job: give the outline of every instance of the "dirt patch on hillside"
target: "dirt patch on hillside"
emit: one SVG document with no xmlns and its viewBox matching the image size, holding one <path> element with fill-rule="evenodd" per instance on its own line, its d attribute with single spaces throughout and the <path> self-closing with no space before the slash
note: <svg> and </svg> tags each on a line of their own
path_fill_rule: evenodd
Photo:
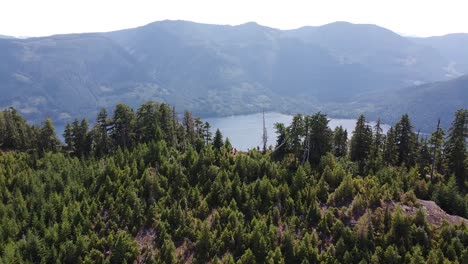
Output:
<svg viewBox="0 0 468 264">
<path fill-rule="evenodd" d="M 195 249 L 195 244 L 193 243 L 187 239 L 185 239 L 183 243 L 178 247 L 176 249 L 176 255 L 179 261 L 181 261 L 183 263 L 193 263 L 194 258 L 195 254 L 194 255 Z"/>
<path fill-rule="evenodd" d="M 468 225 L 468 219 L 459 216 L 447 214 L 444 210 L 439 207 L 434 201 L 430 201 L 418 199 L 417 198 L 413 205 L 415 206 L 401 203 L 397 203 L 393 201 L 387 203 L 383 207 L 384 209 L 387 208 L 393 211 L 398 204 L 404 213 L 413 217 L 421 207 L 426 213 L 426 218 L 429 223 L 437 227 L 440 227 L 444 221 L 448 222 L 448 223 L 457 225 L 464 224 Z"/>
<path fill-rule="evenodd" d="M 426 211 L 427 221 L 436 226 L 441 226 L 444 221 L 446 221 L 449 223 L 457 225 L 462 224 L 462 223 L 468 225 L 468 219 L 458 216 L 448 214 L 443 210 L 434 202 L 425 200 L 417 199 L 417 203 L 419 204 L 421 208 Z"/>
<path fill-rule="evenodd" d="M 149 255 L 156 255 L 156 250 L 153 246 L 153 242 L 156 236 L 156 230 L 152 228 L 146 228 L 148 229 L 143 229 L 139 231 L 135 239 L 137 242 L 138 248 L 140 252 L 140 257 L 137 261 L 137 263 L 145 263 L 146 261 L 146 257 Z"/>
</svg>

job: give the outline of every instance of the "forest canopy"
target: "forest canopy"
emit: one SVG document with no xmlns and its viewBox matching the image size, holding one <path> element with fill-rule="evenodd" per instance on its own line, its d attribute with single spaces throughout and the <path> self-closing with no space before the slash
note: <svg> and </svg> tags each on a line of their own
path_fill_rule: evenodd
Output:
<svg viewBox="0 0 468 264">
<path fill-rule="evenodd" d="M 52 120 L 47 119 L 39 126 L 30 125 L 13 107 L 0 111 L 0 263 L 186 263 L 468 263 L 468 186 L 468 157 L 467 153 L 468 109 L 456 111 L 450 130 L 445 131 L 437 123 L 431 136 L 415 133 L 409 115 L 405 115 L 384 135 L 379 122 L 372 128 L 363 115 L 358 118 L 354 132 L 348 141 L 348 132 L 341 127 L 331 130 L 326 114 L 296 115 L 290 125 L 276 124 L 276 145 L 264 150 L 236 151 L 221 131 L 211 131 L 210 125 L 186 111 L 180 118 L 167 103 L 147 102 L 135 110 L 124 104 L 117 105 L 111 116 L 103 108 L 92 126 L 86 119 L 76 120 L 66 126 L 62 142 L 58 139 Z M 427 204 L 431 199 L 449 214 L 456 215 L 437 220 L 423 204 Z"/>
</svg>

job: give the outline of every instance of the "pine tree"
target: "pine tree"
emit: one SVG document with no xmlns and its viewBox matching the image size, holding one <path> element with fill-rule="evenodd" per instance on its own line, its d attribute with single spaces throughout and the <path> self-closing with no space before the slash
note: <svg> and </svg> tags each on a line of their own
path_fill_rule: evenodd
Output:
<svg viewBox="0 0 468 264">
<path fill-rule="evenodd" d="M 128 233 L 123 230 L 118 230 L 113 241 L 109 241 L 112 243 L 112 254 L 110 258 L 110 263 L 133 263 L 136 259 L 138 254 L 138 250 L 137 243 Z"/>
<path fill-rule="evenodd" d="M 332 132 L 328 125 L 329 121 L 326 115 L 319 112 L 310 117 L 310 124 L 308 124 L 310 133 L 309 138 L 309 162 L 315 165 L 319 163 L 322 156 L 328 152 L 332 150 L 333 137 Z"/>
<path fill-rule="evenodd" d="M 168 237 L 164 239 L 164 242 L 161 248 L 160 255 L 160 259 L 162 263 L 174 264 L 177 263 L 177 260 L 175 252 L 176 248 L 172 240 Z"/>
<path fill-rule="evenodd" d="M 222 134 L 218 128 L 215 133 L 215 136 L 213 141 L 213 145 L 215 149 L 220 150 L 223 146 L 223 139 Z"/>
<path fill-rule="evenodd" d="M 107 154 L 111 151 L 111 147 L 112 143 L 109 134 L 109 124 L 112 122 L 108 119 L 107 110 L 104 108 L 102 108 L 99 113 L 97 117 L 95 126 L 93 129 L 93 133 L 94 151 L 97 156 L 101 157 Z"/>
<path fill-rule="evenodd" d="M 4 118 L 4 126 L 3 143 L 3 147 L 6 149 L 23 149 L 22 143 L 21 145 L 20 130 L 19 125 L 17 121 L 21 119 L 18 118 L 14 116 L 18 115 L 15 109 L 14 108 L 10 108 L 5 110 L 4 110 L 3 114 Z"/>
<path fill-rule="evenodd" d="M 393 245 L 389 245 L 391 246 L 388 246 L 384 253 L 384 263 L 391 264 L 397 264 L 401 263 L 401 257 L 398 253 L 398 252 Z"/>
<path fill-rule="evenodd" d="M 384 159 L 388 165 L 396 165 L 397 163 L 398 155 L 397 150 L 396 135 L 395 131 L 393 127 L 392 127 L 388 130 L 387 134 L 383 152 L 384 156 Z"/>
<path fill-rule="evenodd" d="M 204 224 L 199 234 L 198 239 L 196 243 L 196 263 L 205 263 L 209 260 L 210 254 L 210 252 L 212 248 L 212 242 L 209 227 L 205 224 Z"/>
<path fill-rule="evenodd" d="M 457 179 L 457 181 L 460 186 L 464 186 L 465 181 L 468 179 L 468 174 L 465 163 L 467 159 L 467 153 L 466 140 L 468 136 L 468 110 L 462 110 L 458 110 L 455 114 L 455 118 L 452 123 L 449 133 L 445 148 L 447 159 L 449 172 L 454 174 Z"/>
<path fill-rule="evenodd" d="M 351 139 L 350 146 L 350 157 L 351 161 L 357 161 L 359 169 L 359 174 L 364 174 L 364 166 L 367 159 L 370 153 L 372 145 L 372 131 L 371 127 L 367 124 L 363 115 L 360 116 L 357 121 L 356 126 Z"/>
<path fill-rule="evenodd" d="M 288 137 L 288 133 L 287 129 L 283 123 L 275 123 L 275 127 L 277 136 L 276 145 L 274 152 L 274 157 L 279 160 L 282 160 L 289 150 Z"/>
<path fill-rule="evenodd" d="M 440 126 L 440 119 L 438 119 L 438 121 L 436 129 L 431 135 L 430 140 L 429 138 L 430 148 L 430 153 L 432 154 L 431 161 L 432 159 L 431 170 L 431 180 L 433 180 L 435 170 L 436 171 L 442 174 L 444 170 L 443 167 L 444 160 L 443 162 L 443 147 L 445 135 L 444 131 Z"/>
<path fill-rule="evenodd" d="M 269 264 L 284 264 L 285 262 L 281 251 L 279 247 L 276 247 L 276 248 L 274 251 L 272 250 L 269 251 L 268 256 L 266 262 Z"/>
<path fill-rule="evenodd" d="M 56 151 L 59 144 L 59 141 L 57 137 L 56 138 L 55 128 L 50 118 L 47 118 L 43 124 L 43 125 L 40 130 L 39 147 L 39 149 L 43 152 L 52 151 Z"/>
<path fill-rule="evenodd" d="M 346 156 L 347 152 L 347 142 L 348 138 L 347 130 L 343 129 L 342 125 L 335 128 L 334 135 L 334 146 L 333 151 L 335 156 L 338 157 L 342 157 Z"/>
<path fill-rule="evenodd" d="M 187 138 L 192 145 L 195 141 L 196 136 L 195 131 L 195 123 L 193 117 L 191 113 L 187 111 L 184 112 L 183 124 L 185 129 L 185 133 L 187 136 Z"/>
<path fill-rule="evenodd" d="M 205 122 L 203 126 L 202 135 L 205 141 L 205 144 L 209 144 L 211 141 L 212 137 L 212 133 L 210 131 L 211 126 L 210 125 L 208 122 Z"/>
<path fill-rule="evenodd" d="M 432 161 L 432 156 L 430 152 L 427 140 L 427 138 L 423 139 L 421 139 L 418 145 L 417 162 L 418 166 L 420 170 L 420 174 L 423 175 L 429 174 Z"/>
<path fill-rule="evenodd" d="M 356 126 L 351 139 L 350 148 L 350 160 L 355 161 L 361 162 L 365 160 L 368 156 L 370 152 L 372 141 L 372 131 L 369 125 L 366 124 L 365 117 L 361 114 L 357 121 Z"/>
<path fill-rule="evenodd" d="M 84 155 L 88 155 L 91 151 L 92 137 L 89 131 L 89 124 L 85 118 L 80 122 L 76 118 L 71 125 L 67 124 L 64 134 L 65 143 L 67 144 L 67 148 L 71 151 L 77 156 L 80 157 Z"/>
<path fill-rule="evenodd" d="M 89 126 L 88 121 L 84 118 L 83 118 L 79 125 L 78 130 L 79 131 L 75 132 L 77 143 L 76 141 L 77 152 L 78 156 L 87 155 L 91 152 L 91 147 L 92 139 L 89 133 Z"/>
<path fill-rule="evenodd" d="M 304 120 L 301 114 L 296 114 L 293 118 L 291 123 L 289 127 L 288 128 L 288 132 L 290 143 L 291 150 L 293 154 L 294 154 L 296 158 L 300 158 L 302 156 L 303 152 L 303 140 L 305 129 L 304 124 Z"/>
<path fill-rule="evenodd" d="M 4 110 L 3 113 L 4 126 L 3 131 L 3 143 L 2 147 L 6 149 L 10 149 L 25 150 L 31 147 L 34 147 L 30 144 L 37 139 L 30 136 L 35 136 L 31 132 L 32 128 L 28 126 L 25 119 L 17 112 L 15 108 L 11 107 Z"/>
<path fill-rule="evenodd" d="M 114 112 L 113 125 L 112 131 L 111 135 L 114 141 L 116 146 L 119 146 L 125 148 L 123 149 L 132 147 L 133 140 L 134 134 L 134 129 L 135 117 L 132 109 L 128 106 L 124 104 L 118 104 Z"/>
<path fill-rule="evenodd" d="M 415 148 L 416 138 L 411 123 L 407 114 L 404 114 L 400 120 L 395 126 L 396 143 L 398 158 L 398 165 L 404 164 L 408 167 L 414 166 L 415 160 Z"/>
<path fill-rule="evenodd" d="M 381 121 L 382 120 L 378 119 L 374 127 L 374 155 L 376 155 L 383 151 L 383 147 L 385 139 L 385 137 L 383 133 L 383 129 L 381 127 Z"/>
<path fill-rule="evenodd" d="M 0 149 L 1 149 L 4 143 L 5 138 L 6 128 L 5 120 L 3 112 L 0 112 Z"/>
<path fill-rule="evenodd" d="M 161 104 L 159 108 L 160 127 L 164 135 L 164 138 L 167 143 L 175 147 L 176 140 L 176 136 L 173 117 L 173 111 L 169 105 L 165 104 Z"/>
<path fill-rule="evenodd" d="M 148 101 L 150 102 L 145 103 L 138 108 L 136 115 L 136 132 L 137 130 L 139 135 L 138 140 L 141 142 L 149 142 L 155 139 L 156 133 L 159 123 L 158 118 L 159 104 L 153 101 Z"/>
<path fill-rule="evenodd" d="M 72 124 L 67 123 L 65 127 L 65 129 L 63 135 L 64 141 L 66 145 L 66 149 L 70 151 L 73 151 L 74 148 L 73 143 L 73 129 L 71 125 Z"/>
</svg>

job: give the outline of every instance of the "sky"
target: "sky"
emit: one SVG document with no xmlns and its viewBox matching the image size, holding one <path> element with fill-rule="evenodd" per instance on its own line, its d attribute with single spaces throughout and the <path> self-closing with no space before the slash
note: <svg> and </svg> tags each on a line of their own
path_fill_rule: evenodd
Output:
<svg viewBox="0 0 468 264">
<path fill-rule="evenodd" d="M 156 21 L 168 19 L 175 20 L 186 20 L 205 23 L 238 25 L 247 22 L 254 21 L 262 25 L 283 29 L 291 29 L 303 26 L 316 26 L 338 21 L 357 23 L 377 24 L 404 35 L 415 36 L 431 36 L 462 32 L 468 32 L 468 0 L 324 0 L 320 1 L 308 0 L 202 0 L 72 0 L 0 0 L 0 34 L 14 36 L 42 36 L 55 34 L 109 31 L 140 26 Z"/>
</svg>

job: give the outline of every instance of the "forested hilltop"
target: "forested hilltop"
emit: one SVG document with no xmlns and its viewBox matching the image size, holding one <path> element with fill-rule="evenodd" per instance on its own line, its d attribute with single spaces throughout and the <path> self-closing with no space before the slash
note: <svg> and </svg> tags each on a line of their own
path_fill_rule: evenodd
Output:
<svg viewBox="0 0 468 264">
<path fill-rule="evenodd" d="M 290 126 L 276 124 L 277 144 L 267 149 L 238 152 L 219 131 L 212 132 L 209 124 L 186 111 L 180 121 L 168 104 L 147 102 L 135 111 L 125 104 L 118 104 L 111 116 L 103 108 L 92 128 L 86 119 L 74 121 L 66 126 L 63 143 L 58 140 L 52 121 L 48 119 L 40 126 L 31 126 L 13 107 L 0 112 L 0 263 L 271 263 L 468 263 L 468 157 L 467 153 L 468 109 L 456 111 L 450 130 L 445 131 L 435 123 L 432 135 L 417 135 L 406 114 L 384 135 L 379 124 L 370 128 L 363 115 L 359 117 L 349 143 L 347 131 L 340 127 L 331 131 L 325 114 L 296 115 Z M 434 201 L 449 214 L 434 210 L 435 204 L 428 200 Z"/>
</svg>

